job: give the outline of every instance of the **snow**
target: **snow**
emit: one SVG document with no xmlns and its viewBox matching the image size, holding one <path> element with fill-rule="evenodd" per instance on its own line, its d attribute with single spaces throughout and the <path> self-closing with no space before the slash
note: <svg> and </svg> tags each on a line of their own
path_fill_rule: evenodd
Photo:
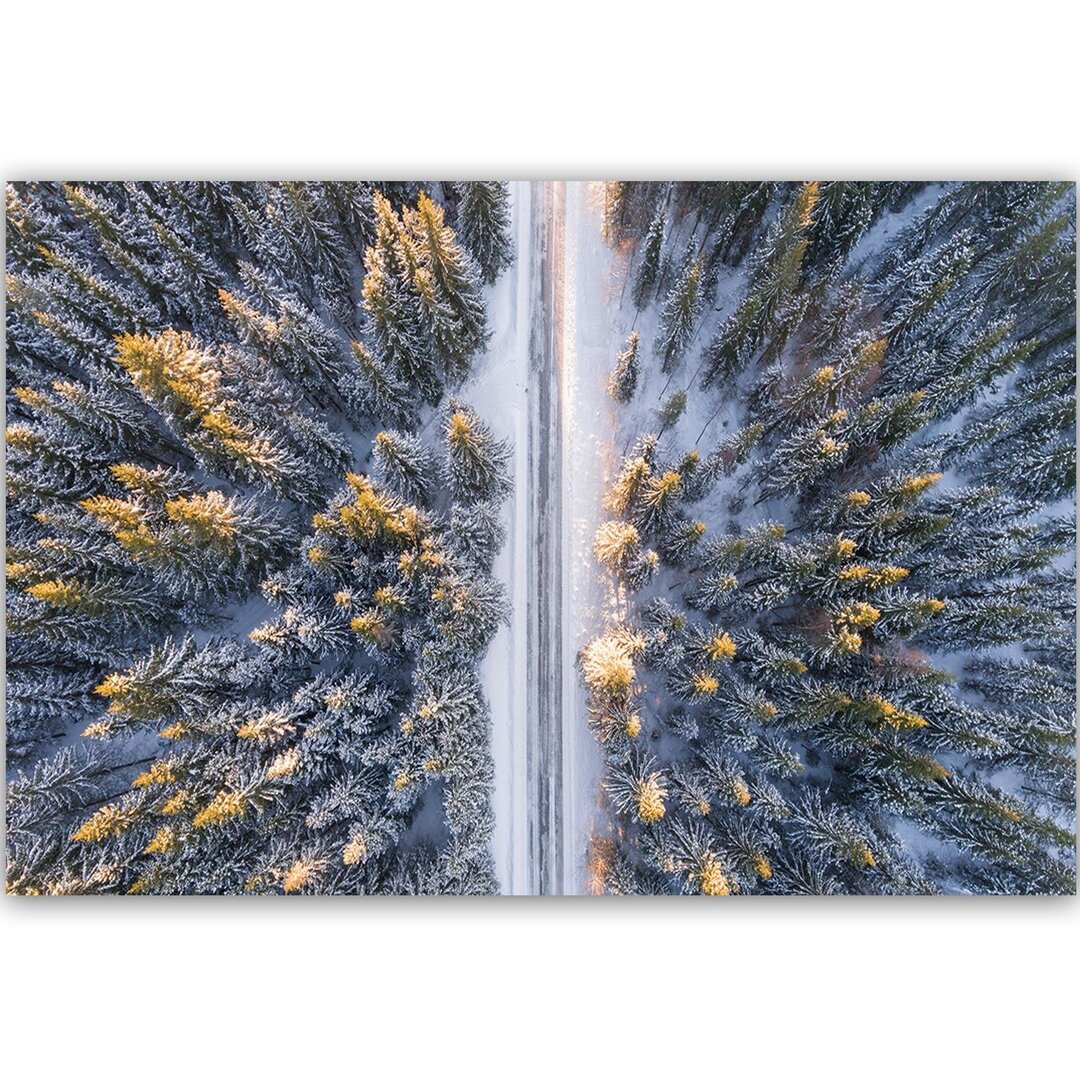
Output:
<svg viewBox="0 0 1080 1080">
<path fill-rule="evenodd" d="M 486 292 L 491 339 L 460 394 L 511 448 L 514 490 L 502 509 L 507 538 L 492 573 L 507 589 L 512 611 L 479 667 L 492 718 L 490 750 L 495 765 L 493 858 L 501 892 L 523 896 L 537 891 L 538 827 L 557 829 L 554 880 L 545 880 L 545 890 L 570 894 L 587 892 L 586 859 L 591 839 L 614 827 L 601 796 L 602 754 L 588 726 L 587 699 L 575 662 L 583 645 L 611 624 L 631 619 L 639 606 L 653 596 L 669 596 L 686 578 L 681 570 L 665 567 L 639 596 L 629 593 L 595 563 L 591 546 L 598 525 L 607 518 L 601 500 L 635 438 L 659 430 L 655 407 L 675 390 L 689 391 L 686 413 L 663 435 L 662 454 L 669 459 L 696 445 L 704 456 L 742 421 L 746 389 L 759 372 L 752 363 L 732 388 L 701 390 L 702 353 L 745 294 L 747 265 L 724 269 L 685 354 L 666 375 L 654 354 L 661 300 L 638 313 L 629 296 L 641 246 L 628 242 L 613 248 L 602 238 L 602 181 L 514 181 L 509 186 L 515 261 Z M 539 755 L 540 725 L 529 686 L 530 656 L 540 645 L 530 638 L 530 603 L 563 620 L 554 665 L 561 690 L 562 714 L 554 730 L 561 740 L 558 760 Z M 691 511 L 708 522 L 711 534 L 769 519 L 796 520 L 792 500 L 774 499 L 734 509 L 729 502 L 739 489 L 740 475 L 723 481 Z M 853 249 L 847 266 L 865 273 L 891 241 L 949 188 L 928 184 L 898 213 L 883 213 Z M 549 594 L 530 592 L 530 569 L 540 539 L 533 509 L 537 501 L 556 503 L 562 561 Z M 537 333 L 550 334 L 558 375 L 556 420 L 550 432 L 530 430 L 538 390 Z M 633 401 L 621 408 L 607 395 L 607 377 L 631 330 L 640 332 L 641 376 Z M 224 629 L 240 639 L 278 612 L 257 592 L 219 623 L 193 631 L 199 645 Z M 680 743 L 657 722 L 667 712 L 665 692 L 652 689 L 647 729 L 665 761 L 679 756 Z M 551 491 L 538 491 L 529 448 L 540 438 L 557 440 L 551 449 L 562 465 Z M 438 832 L 441 789 L 433 786 L 405 841 Z M 699 231 L 694 216 L 670 222 L 664 253 L 682 252 Z M 899 819 L 894 825 L 906 848 L 918 854 L 936 850 L 937 841 L 913 824 Z M 366 461 L 370 448 L 368 432 L 346 431 L 358 462 Z M 548 323 L 537 320 L 542 282 L 554 283 Z M 929 429 L 929 436 L 955 429 L 972 413 L 969 407 Z M 1006 769 L 993 778 L 1005 791 L 1018 791 L 1024 777 Z M 935 655 L 935 662 L 959 677 L 966 655 Z M 999 399 L 1015 381 L 1015 374 L 980 396 L 979 403 Z M 538 771 L 550 806 L 541 810 L 534 785 Z M 949 491 L 961 482 L 951 469 L 937 490 Z M 149 734 L 131 742 L 132 751 L 157 742 Z M 995 654 L 1020 656 L 1018 648 L 1004 647 Z M 777 213 L 778 200 L 765 215 L 766 224 Z M 803 742 L 791 740 L 806 757 Z"/>
<path fill-rule="evenodd" d="M 563 701 L 568 712 L 563 725 L 563 893 L 581 893 L 585 886 L 585 859 L 589 838 L 597 829 L 600 818 L 598 804 L 601 755 L 588 726 L 585 689 L 577 675 L 576 658 L 583 645 L 603 628 L 604 620 L 620 619 L 622 599 L 592 559 L 592 541 L 603 515 L 601 499 L 617 465 L 614 441 L 617 407 L 606 391 L 607 376 L 627 335 L 621 326 L 618 297 L 623 285 L 616 277 L 613 255 L 601 236 L 602 183 L 571 181 L 557 188 L 565 212 L 562 341 L 564 423 L 563 516 L 565 562 L 563 569 L 566 621 L 563 637 Z"/>
<path fill-rule="evenodd" d="M 611 445 L 604 433 L 610 428 L 621 457 L 639 436 L 659 430 L 655 408 L 669 394 L 684 387 L 689 392 L 688 407 L 682 417 L 664 434 L 660 450 L 667 461 L 696 445 L 704 457 L 718 440 L 754 418 L 743 414 L 746 391 L 761 369 L 751 363 L 734 388 L 702 390 L 699 383 L 702 352 L 745 294 L 747 262 L 738 267 L 722 269 L 712 308 L 703 312 L 692 342 L 669 376 L 663 373 L 654 354 L 662 296 L 638 314 L 625 293 L 608 301 L 612 314 L 605 319 L 601 311 L 590 312 L 590 325 L 600 337 L 605 326 L 608 334 L 606 347 L 589 352 L 579 343 L 578 402 L 583 388 L 603 397 L 606 378 L 631 329 L 640 332 L 641 377 L 633 401 L 620 409 L 593 407 L 591 432 L 575 448 L 575 475 L 588 473 L 582 445 L 608 455 L 607 474 L 612 475 Z M 791 526 L 796 519 L 793 499 L 766 499 L 736 510 L 727 503 L 737 493 L 743 470 L 722 482 L 689 512 L 705 520 L 713 533 L 729 528 L 744 530 L 762 520 L 777 519 Z M 865 277 L 883 250 L 951 187 L 947 184 L 928 184 L 898 212 L 884 212 L 856 245 L 848 260 L 849 271 Z M 1017 371 L 980 395 L 973 406 L 959 410 L 923 433 L 919 441 L 928 441 L 935 435 L 958 429 L 982 403 L 1000 399 L 1021 374 Z M 940 852 L 945 845 L 911 821 L 896 817 L 891 824 L 907 851 L 919 857 Z M 630 603 L 636 608 L 655 596 L 667 597 L 686 577 L 680 570 L 662 567 L 653 581 Z M 670 228 L 664 244 L 666 253 L 684 251 L 697 223 L 686 219 Z M 679 756 L 675 744 L 655 725 L 656 708 L 644 721 L 664 761 Z M 987 778 L 1008 793 L 1018 794 L 1025 779 L 1018 771 L 1006 768 Z M 959 678 L 969 655 L 936 653 L 933 662 Z M 945 493 L 963 483 L 950 469 L 935 490 Z M 575 554 L 585 554 L 590 536 L 584 528 L 574 541 Z M 623 271 L 631 284 L 637 267 L 640 243 Z M 994 649 L 993 654 L 1019 658 L 1022 654 L 1017 645 Z M 603 267 L 598 263 L 589 268 L 588 281 L 601 283 Z M 632 615 L 622 604 L 606 613 L 611 619 Z M 806 743 L 789 736 L 794 748 L 806 759 Z M 1066 499 L 1061 507 L 1044 508 L 1044 515 L 1073 509 Z M 587 499 L 576 498 L 575 514 L 583 515 Z M 592 234 L 571 227 L 568 213 L 567 236 Z M 582 292 L 593 300 L 599 295 L 599 288 Z M 654 707 L 666 696 L 651 692 Z M 764 218 L 767 223 L 776 212 L 776 203 Z M 589 606 L 583 603 L 575 614 L 585 615 Z M 582 800 L 589 794 L 582 790 L 575 797 Z M 1070 554 L 1061 559 L 1071 567 Z"/>
<path fill-rule="evenodd" d="M 512 440 L 514 490 L 502 509 L 508 537 L 494 565 L 494 577 L 506 585 L 513 608 L 508 625 L 500 629 L 479 669 L 493 715 L 492 750 L 495 763 L 494 809 L 495 813 L 494 858 L 502 892 L 512 894 L 528 893 L 528 845 L 526 664 L 527 660 L 526 621 L 527 617 L 526 563 L 528 539 L 528 444 L 526 396 L 529 360 L 529 306 L 534 256 L 532 241 L 530 183 L 518 181 L 509 184 L 515 261 L 488 292 L 492 336 L 486 353 L 462 393 L 499 437 Z"/>
<path fill-rule="evenodd" d="M 928 183 L 897 212 L 884 212 L 858 241 L 848 257 L 847 266 L 857 275 L 864 276 L 868 264 L 906 229 L 941 198 L 954 185 L 947 183 Z"/>
<path fill-rule="evenodd" d="M 617 300 L 623 286 L 616 276 L 612 253 L 601 238 L 600 184 L 553 182 L 554 216 L 565 220 L 564 228 L 550 231 L 563 251 L 548 253 L 563 271 L 555 274 L 556 347 L 561 359 L 562 444 L 556 449 L 564 462 L 560 490 L 540 494 L 562 502 L 561 598 L 544 598 L 566 615 L 559 660 L 563 703 L 561 777 L 544 777 L 555 796 L 554 819 L 561 829 L 561 880 L 552 884 L 560 893 L 582 893 L 587 844 L 599 821 L 598 797 L 601 759 L 587 723 L 585 695 L 577 677 L 576 658 L 581 646 L 611 618 L 618 618 L 617 599 L 592 562 L 592 538 L 602 517 L 601 498 L 617 461 L 613 440 L 616 407 L 606 393 L 607 374 L 624 334 Z M 530 528 L 529 402 L 531 305 L 540 281 L 542 252 L 536 243 L 536 224 L 549 191 L 544 183 L 513 182 L 510 186 L 515 262 L 489 292 L 492 342 L 463 394 L 500 436 L 513 439 L 515 489 L 504 510 L 508 538 L 493 571 L 507 586 L 513 607 L 509 625 L 499 631 L 480 669 L 493 714 L 492 752 L 495 763 L 495 864 L 503 893 L 529 894 L 535 807 L 529 801 L 529 740 L 539 734 L 530 728 L 526 674 L 529 649 L 526 570 L 531 545 L 538 543 Z"/>
</svg>

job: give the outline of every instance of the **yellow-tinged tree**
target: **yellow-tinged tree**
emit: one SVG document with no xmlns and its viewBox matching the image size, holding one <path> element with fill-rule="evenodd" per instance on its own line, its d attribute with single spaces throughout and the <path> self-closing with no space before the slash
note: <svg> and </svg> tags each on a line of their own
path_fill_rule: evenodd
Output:
<svg viewBox="0 0 1080 1080">
<path fill-rule="evenodd" d="M 596 560 L 607 569 L 615 573 L 625 572 L 639 553 L 640 546 L 638 530 L 632 523 L 617 520 L 613 520 L 604 523 L 598 528 L 594 540 L 593 550 Z"/>
<path fill-rule="evenodd" d="M 585 680 L 590 692 L 602 700 L 624 701 L 630 699 L 636 674 L 633 657 L 644 648 L 644 639 L 637 635 L 622 628 L 616 628 L 588 642 L 581 652 L 580 663 Z"/>
<path fill-rule="evenodd" d="M 645 457 L 637 456 L 627 461 L 622 470 L 605 497 L 605 508 L 621 515 L 629 515 L 634 512 L 645 489 L 645 485 L 651 474 L 651 468 Z"/>
<path fill-rule="evenodd" d="M 202 348 L 191 334 L 170 329 L 155 336 L 144 334 L 121 334 L 116 340 L 116 359 L 145 399 L 154 406 L 197 454 L 268 486 L 273 492 L 306 501 L 319 490 L 319 478 L 298 456 L 264 430 L 260 430 L 244 416 L 245 408 L 236 393 L 249 397 L 233 358 L 225 351 L 212 352 Z"/>
</svg>

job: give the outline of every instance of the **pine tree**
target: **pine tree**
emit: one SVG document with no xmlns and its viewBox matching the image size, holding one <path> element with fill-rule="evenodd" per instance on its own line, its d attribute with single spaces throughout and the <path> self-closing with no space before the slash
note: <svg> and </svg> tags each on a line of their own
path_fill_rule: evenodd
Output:
<svg viewBox="0 0 1080 1080">
<path fill-rule="evenodd" d="M 822 423 L 810 423 L 799 428 L 776 449 L 762 468 L 762 489 L 765 497 L 773 497 L 806 488 L 825 473 L 842 465 L 850 446 L 849 442 L 840 436 L 840 426 L 847 418 L 844 410 L 839 410 Z"/>
<path fill-rule="evenodd" d="M 129 375 L 136 388 L 196 454 L 211 463 L 262 483 L 278 494 L 306 502 L 318 491 L 318 485 L 301 459 L 245 418 L 245 405 L 228 393 L 231 374 L 240 389 L 244 384 L 233 361 L 227 356 L 218 359 L 200 347 L 190 335 L 169 330 L 154 338 L 143 335 L 123 335 L 117 340 L 117 361 Z"/>
<path fill-rule="evenodd" d="M 227 497 L 215 490 L 196 494 L 187 485 L 173 481 L 164 470 L 149 471 L 129 464 L 113 468 L 113 474 L 134 497 L 123 499 L 101 494 L 83 500 L 81 505 L 88 515 L 107 528 L 135 564 L 149 569 L 163 588 L 178 595 L 225 594 L 249 585 L 286 558 L 296 540 L 291 529 L 279 514 L 262 507 L 256 499 Z"/>
<path fill-rule="evenodd" d="M 661 541 L 660 552 L 667 563 L 678 566 L 683 564 L 691 557 L 698 547 L 706 531 L 706 526 L 704 521 L 684 519 L 675 522 Z"/>
<path fill-rule="evenodd" d="M 346 388 L 346 395 L 357 404 L 359 412 L 374 417 L 382 417 L 397 423 L 405 422 L 413 415 L 416 405 L 414 398 L 410 396 L 408 384 L 399 380 L 372 352 L 363 342 L 352 341 L 350 345 L 356 364 L 357 371 Z"/>
<path fill-rule="evenodd" d="M 602 223 L 604 239 L 611 243 L 617 243 L 622 240 L 622 235 L 627 197 L 630 186 L 626 181 L 605 181 L 603 187 L 603 212 Z"/>
<path fill-rule="evenodd" d="M 445 450 L 444 468 L 448 483 L 455 498 L 465 502 L 504 497 L 512 488 L 508 468 L 511 453 L 509 444 L 494 437 L 487 425 L 481 422 L 473 410 L 463 403 L 451 398 L 444 410 L 442 427 Z"/>
<path fill-rule="evenodd" d="M 660 313 L 660 328 L 656 345 L 657 353 L 662 359 L 661 371 L 669 372 L 687 348 L 696 329 L 703 301 L 701 286 L 702 263 L 700 259 L 695 257 L 691 246 L 685 254 L 682 269 L 675 283 L 668 294 Z"/>
<path fill-rule="evenodd" d="M 761 296 L 752 292 L 721 326 L 714 339 L 705 350 L 705 371 L 702 381 L 706 388 L 735 378 L 746 366 L 760 339 Z"/>
<path fill-rule="evenodd" d="M 436 481 L 436 456 L 415 437 L 402 432 L 384 431 L 376 435 L 373 444 L 373 459 L 376 478 L 384 486 L 403 499 L 425 506 L 430 504 Z"/>
<path fill-rule="evenodd" d="M 821 184 L 814 210 L 813 235 L 810 252 L 811 261 L 820 266 L 840 265 L 873 221 L 879 207 L 877 185 L 867 182 L 852 182 L 834 181 Z"/>
<path fill-rule="evenodd" d="M 633 398 L 638 382 L 640 367 L 638 352 L 640 337 L 637 331 L 632 331 L 627 339 L 626 348 L 616 356 L 616 363 L 609 377 L 608 384 L 608 393 L 613 399 L 621 404 L 626 404 Z"/>
<path fill-rule="evenodd" d="M 605 789 L 618 809 L 643 825 L 650 825 L 662 820 L 666 813 L 666 799 L 668 791 L 663 773 L 654 768 L 655 761 L 647 756 L 634 756 L 623 766 L 613 767 L 605 781 Z"/>
<path fill-rule="evenodd" d="M 671 526 L 682 494 L 682 475 L 674 470 L 667 470 L 661 474 L 650 477 L 644 485 L 637 518 L 643 531 L 647 533 L 662 532 Z"/>
<path fill-rule="evenodd" d="M 685 411 L 688 399 L 688 393 L 684 388 L 673 392 L 667 397 L 661 401 L 656 413 L 656 417 L 659 423 L 661 435 L 676 423 Z"/>
<path fill-rule="evenodd" d="M 800 186 L 792 199 L 784 209 L 762 246 L 755 255 L 755 264 L 752 276 L 752 293 L 756 298 L 756 315 L 764 325 L 769 325 L 799 287 L 803 261 L 810 243 L 809 236 L 813 223 L 814 211 L 820 196 L 820 185 L 816 182 L 809 182 Z"/>
<path fill-rule="evenodd" d="M 462 242 L 481 269 L 485 282 L 492 286 L 501 272 L 512 264 L 513 249 L 510 237 L 510 217 L 508 185 L 495 181 L 477 181 L 473 182 L 460 182 L 454 185 L 458 198 L 458 222 Z"/>
<path fill-rule="evenodd" d="M 633 303 L 638 310 L 643 310 L 653 298 L 659 277 L 666 225 L 664 207 L 658 207 L 644 240 L 642 255 L 633 287 Z"/>
<path fill-rule="evenodd" d="M 364 258 L 366 271 L 363 288 L 364 307 L 372 328 L 376 353 L 389 367 L 401 382 L 414 388 L 429 405 L 438 402 L 440 384 L 437 361 L 412 284 L 419 262 L 415 242 L 386 198 L 377 192 L 374 198 L 376 221 L 376 242 L 366 250 Z"/>
<path fill-rule="evenodd" d="M 464 505 L 454 504 L 451 510 L 449 528 L 449 542 L 463 560 L 487 572 L 491 570 L 492 561 L 504 543 L 506 531 L 501 519 L 498 501 L 493 499 Z"/>
<path fill-rule="evenodd" d="M 137 400 L 111 376 L 102 372 L 99 381 L 91 384 L 66 380 L 54 380 L 46 391 L 28 387 L 15 387 L 12 392 L 23 407 L 44 419 L 61 425 L 75 442 L 97 452 L 144 448 L 159 438 L 148 416 Z"/>
<path fill-rule="evenodd" d="M 415 213 L 407 208 L 404 213 L 405 227 L 413 237 L 419 260 L 414 276 L 414 283 L 429 325 L 429 333 L 436 346 L 445 375 L 450 381 L 460 381 L 467 372 L 471 356 L 485 345 L 488 337 L 485 312 L 477 267 L 459 245 L 453 232 L 445 223 L 443 209 L 421 192 Z"/>
<path fill-rule="evenodd" d="M 625 572 L 637 557 L 640 549 L 638 531 L 632 524 L 617 520 L 603 523 L 597 531 L 593 546 L 594 555 L 598 563 L 615 573 Z"/>
</svg>

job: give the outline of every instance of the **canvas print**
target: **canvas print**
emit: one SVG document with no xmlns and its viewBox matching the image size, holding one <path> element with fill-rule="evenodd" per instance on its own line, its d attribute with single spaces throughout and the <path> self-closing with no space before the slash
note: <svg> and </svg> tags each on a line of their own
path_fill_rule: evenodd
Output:
<svg viewBox="0 0 1080 1080">
<path fill-rule="evenodd" d="M 593 895 L 1046 894 L 1075 892 L 1075 186 L 1049 181 L 22 181 L 6 186 L 6 883 L 10 894 L 589 894 Z"/>
</svg>

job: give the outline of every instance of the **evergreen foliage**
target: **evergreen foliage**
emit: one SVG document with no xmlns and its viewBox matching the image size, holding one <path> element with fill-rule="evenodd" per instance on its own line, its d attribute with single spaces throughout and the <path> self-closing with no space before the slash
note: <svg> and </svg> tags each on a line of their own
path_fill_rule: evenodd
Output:
<svg viewBox="0 0 1080 1080">
<path fill-rule="evenodd" d="M 458 232 L 465 247 L 480 267 L 484 280 L 492 285 L 500 273 L 510 265 L 513 259 L 513 247 L 509 232 L 510 220 L 507 185 L 494 181 L 461 182 L 454 185 L 458 198 Z"/>
<path fill-rule="evenodd" d="M 638 355 L 640 336 L 637 331 L 631 331 L 627 339 L 625 349 L 616 356 L 616 363 L 609 376 L 608 391 L 611 397 L 620 404 L 626 404 L 633 398 L 637 385 L 640 369 L 640 361 Z"/>
<path fill-rule="evenodd" d="M 514 261 L 506 184 L 212 182 L 15 183 L 7 185 L 7 889 L 20 893 L 349 893 L 494 891 L 491 722 L 478 667 L 509 606 L 491 571 L 505 536 L 501 504 L 511 490 L 513 452 L 461 390 L 490 337 L 484 290 Z M 1075 891 L 1075 189 L 1056 183 L 611 182 L 604 184 L 602 229 L 620 264 L 614 368 L 578 374 L 604 382 L 618 418 L 603 517 L 581 538 L 611 594 L 577 664 L 602 762 L 605 820 L 588 848 L 590 887 L 613 893 L 1066 893 Z"/>
<path fill-rule="evenodd" d="M 1075 199 L 1071 187 L 1044 183 L 905 185 L 834 182 L 794 185 L 676 184 L 651 216 L 630 212 L 635 187 L 623 183 L 610 210 L 610 241 L 634 245 L 634 290 L 622 312 L 625 324 L 655 328 L 655 361 L 634 368 L 634 392 L 620 395 L 622 357 L 609 385 L 622 409 L 615 444 L 630 447 L 615 468 L 593 552 L 597 564 L 617 580 L 619 619 L 588 642 L 579 657 L 592 726 L 606 759 L 603 789 L 614 821 L 590 850 L 590 887 L 609 892 L 777 893 L 1072 892 L 1075 888 Z M 722 277 L 728 284 L 714 315 L 701 316 L 692 288 L 706 295 Z M 648 543 L 658 566 L 639 582 L 629 573 Z M 682 390 L 667 376 L 681 356 L 693 374 Z M 661 264 L 674 268 L 666 296 L 653 288 Z"/>
<path fill-rule="evenodd" d="M 703 302 L 701 281 L 702 267 L 701 260 L 695 256 L 692 248 L 688 248 L 683 258 L 682 268 L 665 301 L 660 313 L 660 331 L 656 345 L 657 353 L 662 359 L 662 370 L 669 371 L 686 350 L 694 333 Z"/>
<path fill-rule="evenodd" d="M 512 261 L 505 186 L 479 181 L 456 192 L 460 237 L 447 225 L 438 185 L 334 182 L 8 184 L 8 650 L 8 890 L 24 893 L 493 892 L 490 720 L 476 668 L 508 607 L 490 566 L 502 543 L 508 450 L 467 404 L 453 403 L 467 430 L 447 449 L 425 441 L 422 433 L 449 385 L 460 385 L 488 336 L 481 277 L 490 283 Z"/>
</svg>

